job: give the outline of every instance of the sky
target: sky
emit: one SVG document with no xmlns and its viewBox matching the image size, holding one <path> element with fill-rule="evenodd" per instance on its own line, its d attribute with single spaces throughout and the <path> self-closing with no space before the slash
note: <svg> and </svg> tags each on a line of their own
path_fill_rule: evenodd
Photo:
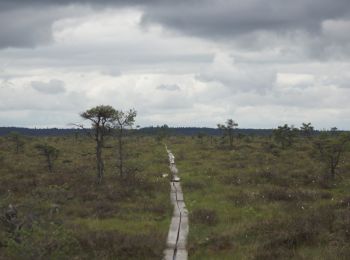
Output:
<svg viewBox="0 0 350 260">
<path fill-rule="evenodd" d="M 119 110 L 136 109 L 138 113 L 136 123 L 141 126 L 157 125 L 214 127 L 230 118 L 234 119 L 241 128 L 274 128 L 285 123 L 300 126 L 302 122 L 310 122 L 318 129 L 328 129 L 335 126 L 341 129 L 350 129 L 350 0 L 295 0 L 291 1 L 271 0 L 102 0 L 0 0 L 0 126 L 49 127 L 70 127 L 71 123 L 83 123 L 78 114 L 96 105 L 111 105 Z"/>
</svg>

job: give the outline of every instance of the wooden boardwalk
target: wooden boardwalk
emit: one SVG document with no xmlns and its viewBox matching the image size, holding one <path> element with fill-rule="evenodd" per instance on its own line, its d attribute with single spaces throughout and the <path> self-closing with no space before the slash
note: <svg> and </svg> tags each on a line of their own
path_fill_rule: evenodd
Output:
<svg viewBox="0 0 350 260">
<path fill-rule="evenodd" d="M 186 248 L 187 236 L 189 231 L 188 212 L 185 205 L 179 177 L 178 176 L 178 170 L 175 163 L 175 158 L 173 154 L 166 148 L 169 158 L 169 166 L 172 176 L 171 182 L 170 183 L 171 187 L 171 191 L 170 195 L 171 201 L 174 206 L 174 211 L 169 230 L 167 240 L 167 248 L 164 252 L 164 260 L 187 260 L 188 254 Z"/>
</svg>

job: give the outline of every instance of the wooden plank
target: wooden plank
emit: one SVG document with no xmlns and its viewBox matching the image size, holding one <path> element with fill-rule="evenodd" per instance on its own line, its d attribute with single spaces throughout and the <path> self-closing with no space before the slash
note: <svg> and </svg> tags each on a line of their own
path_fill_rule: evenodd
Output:
<svg viewBox="0 0 350 260">
<path fill-rule="evenodd" d="M 169 158 L 169 167 L 175 181 L 170 182 L 171 187 L 170 196 L 171 203 L 174 205 L 174 209 L 172 218 L 171 223 L 169 229 L 167 240 L 167 249 L 164 250 L 164 260 L 188 260 L 188 253 L 186 249 L 187 238 L 189 230 L 188 212 L 185 205 L 184 198 L 181 187 L 180 180 L 177 175 L 178 174 L 178 170 L 175 164 L 175 157 L 167 147 L 166 148 Z"/>
<path fill-rule="evenodd" d="M 173 185 L 178 193 L 182 193 L 182 190 L 180 182 L 173 182 Z"/>
<path fill-rule="evenodd" d="M 186 260 L 188 259 L 188 255 L 187 250 L 182 249 L 178 249 L 176 253 L 175 259 L 178 260 Z"/>
<path fill-rule="evenodd" d="M 186 249 L 187 239 L 188 233 L 189 231 L 188 218 L 189 217 L 185 216 L 181 218 L 181 222 L 180 226 L 179 235 L 177 243 L 177 249 Z"/>
<path fill-rule="evenodd" d="M 168 248 L 172 248 L 175 249 L 177 245 L 178 234 L 180 219 L 180 217 L 173 216 L 171 222 L 168 234 L 167 240 L 167 244 Z"/>
<path fill-rule="evenodd" d="M 174 249 L 166 249 L 164 252 L 164 258 L 162 259 L 167 260 L 173 260 L 174 258 Z"/>
</svg>

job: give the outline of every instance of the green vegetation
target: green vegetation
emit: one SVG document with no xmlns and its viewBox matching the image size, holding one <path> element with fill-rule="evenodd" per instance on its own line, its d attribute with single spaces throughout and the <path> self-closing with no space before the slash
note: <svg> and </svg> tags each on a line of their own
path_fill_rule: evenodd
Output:
<svg viewBox="0 0 350 260">
<path fill-rule="evenodd" d="M 54 147 L 47 144 L 37 144 L 35 147 L 39 152 L 46 160 L 46 162 L 49 172 L 52 172 L 53 170 L 53 162 L 58 158 L 59 154 L 59 150 Z"/>
<path fill-rule="evenodd" d="M 113 122 L 113 119 L 117 111 L 111 106 L 100 105 L 92 108 L 80 114 L 81 117 L 91 121 L 94 134 L 94 139 L 96 143 L 96 152 L 97 174 L 97 179 L 98 183 L 101 183 L 104 175 L 104 164 L 102 154 L 102 150 L 104 145 L 104 141 L 105 137 L 110 129 Z"/>
<path fill-rule="evenodd" d="M 125 134 L 125 130 L 128 129 L 132 127 L 135 121 L 136 114 L 137 114 L 135 110 L 132 109 L 127 112 L 120 111 L 116 111 L 113 120 L 114 127 L 118 141 L 118 165 L 120 176 L 123 178 L 128 176 L 125 176 L 124 163 L 124 143 L 123 138 Z"/>
<path fill-rule="evenodd" d="M 296 136 L 297 138 L 298 133 L 298 129 L 293 127 L 294 126 L 289 126 L 286 124 L 282 126 L 278 126 L 278 128 L 273 131 L 273 136 L 275 141 L 280 144 L 282 148 L 290 147 L 293 143 Z M 303 129 L 304 125 L 303 125 L 301 130 L 303 134 L 308 133 L 309 135 L 309 129 Z"/>
<path fill-rule="evenodd" d="M 0 177 L 0 259 L 161 259 L 171 218 L 172 210 L 169 200 L 169 182 L 160 176 L 167 171 L 167 157 L 163 146 L 154 141 L 153 138 L 133 136 L 125 137 L 125 168 L 130 173 L 126 179 L 120 179 L 116 165 L 117 151 L 117 140 L 110 136 L 106 136 L 104 150 L 105 172 L 104 181 L 100 184 L 96 184 L 95 174 L 96 170 L 94 147 L 95 141 L 87 136 L 67 136 L 57 137 L 26 138 L 24 150 L 17 154 L 12 141 L 6 137 L 0 137 Z M 54 147 L 61 152 L 55 161 L 53 173 L 49 173 L 48 168 L 43 166 L 43 158 L 36 150 L 40 147 Z"/>
<path fill-rule="evenodd" d="M 174 153 L 189 214 L 190 228 L 188 247 L 189 259 L 347 259 L 350 254 L 350 166 L 349 135 L 335 130 L 316 135 L 311 124 L 303 124 L 300 130 L 286 125 L 277 128 L 272 136 L 252 136 L 240 134 L 234 131 L 236 123 L 232 120 L 227 122 L 224 138 L 200 133 L 195 136 L 171 136 L 167 126 L 160 127 L 161 132 L 151 136 L 141 136 L 139 131 L 122 129 L 132 126 L 136 114 L 133 110 L 119 115 L 122 121 L 128 120 L 128 124 L 114 125 L 116 111 L 107 106 L 88 110 L 84 117 L 93 121 L 93 135 L 80 134 L 58 137 L 0 137 L 0 259 L 161 259 L 163 252 L 173 209 L 170 202 L 168 178 L 163 178 L 168 171 L 168 159 L 163 143 Z M 99 121 L 99 109 L 113 111 Z M 16 141 L 20 138 L 22 145 L 17 150 Z M 48 166 L 43 168 L 43 157 Z M 120 157 L 120 144 L 122 144 L 122 157 Z M 96 183 L 96 169 L 98 174 L 98 183 Z"/>
<path fill-rule="evenodd" d="M 304 135 L 299 137 L 293 133 L 292 145 L 283 146 L 268 137 L 248 137 L 234 139 L 234 149 L 230 149 L 217 138 L 213 140 L 208 137 L 201 142 L 189 137 L 171 138 L 168 145 L 175 154 L 182 182 L 185 200 L 190 216 L 190 230 L 188 247 L 190 259 L 336 259 L 347 259 L 350 253 L 350 163 L 346 159 L 350 154 L 342 136 L 329 134 L 325 137 L 311 136 L 305 139 Z M 327 177 L 331 167 L 324 158 L 330 155 L 339 159 L 335 171 L 337 175 L 331 179 Z M 323 147 L 327 152 L 321 157 L 316 145 L 321 139 L 324 143 Z M 331 147 L 339 148 L 339 143 L 345 144 L 338 150 Z"/>
<path fill-rule="evenodd" d="M 231 119 L 229 119 L 226 121 L 226 125 L 220 124 L 217 125 L 218 129 L 221 129 L 223 132 L 223 138 L 228 137 L 229 141 L 229 144 L 231 149 L 233 148 L 234 134 L 234 130 L 238 127 L 238 123 L 237 123 Z"/>
<path fill-rule="evenodd" d="M 8 136 L 9 140 L 10 140 L 14 143 L 15 147 L 15 150 L 17 154 L 23 149 L 24 143 L 23 137 L 17 132 L 10 132 L 10 134 Z"/>
</svg>

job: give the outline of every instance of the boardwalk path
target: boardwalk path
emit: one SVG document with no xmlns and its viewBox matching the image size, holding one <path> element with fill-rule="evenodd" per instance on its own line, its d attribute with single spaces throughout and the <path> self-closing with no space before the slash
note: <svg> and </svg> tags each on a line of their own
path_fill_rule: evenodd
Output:
<svg viewBox="0 0 350 260">
<path fill-rule="evenodd" d="M 174 205 L 174 211 L 170 226 L 168 235 L 167 240 L 167 248 L 164 252 L 164 260 L 187 260 L 188 254 L 186 249 L 186 245 L 187 237 L 189 229 L 188 218 L 188 213 L 184 201 L 179 177 L 177 176 L 178 172 L 177 168 L 175 164 L 175 157 L 167 147 L 166 148 L 169 158 L 169 166 L 173 177 L 170 183 L 171 185 L 171 193 L 170 195 L 172 204 Z"/>
</svg>

